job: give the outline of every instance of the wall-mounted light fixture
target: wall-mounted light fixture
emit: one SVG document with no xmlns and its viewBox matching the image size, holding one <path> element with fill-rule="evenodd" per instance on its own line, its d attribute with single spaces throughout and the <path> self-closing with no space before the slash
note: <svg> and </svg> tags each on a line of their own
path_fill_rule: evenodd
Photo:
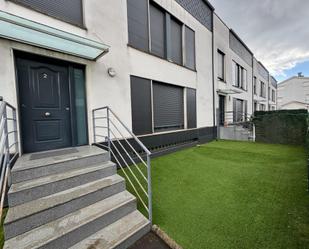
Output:
<svg viewBox="0 0 309 249">
<path fill-rule="evenodd" d="M 114 68 L 108 68 L 108 70 L 107 71 L 109 76 L 111 77 L 115 77 L 116 75 L 116 70 L 115 72 Z"/>
</svg>

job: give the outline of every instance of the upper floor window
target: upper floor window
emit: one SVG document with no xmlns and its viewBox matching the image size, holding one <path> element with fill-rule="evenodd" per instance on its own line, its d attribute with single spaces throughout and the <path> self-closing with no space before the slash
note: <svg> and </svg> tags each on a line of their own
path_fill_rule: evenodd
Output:
<svg viewBox="0 0 309 249">
<path fill-rule="evenodd" d="M 77 26 L 84 27 L 83 16 L 83 5 L 82 0 L 65 0 L 67 1 L 59 0 L 46 1 L 42 0 L 9 0 L 11 1 L 20 4 L 38 11 L 50 16 L 57 18 Z"/>
<path fill-rule="evenodd" d="M 221 51 L 219 49 L 217 53 L 218 57 L 218 79 L 222 81 L 226 80 L 225 79 L 224 75 L 225 67 L 224 68 L 225 60 L 225 54 Z"/>
<path fill-rule="evenodd" d="M 232 70 L 233 76 L 233 86 L 240 88 L 244 90 L 247 90 L 247 70 L 235 62 L 233 60 L 232 68 L 233 66 L 233 72 Z"/>
<path fill-rule="evenodd" d="M 189 68 L 194 70 L 196 69 L 195 54 L 195 32 L 191 29 L 189 27 L 185 26 L 185 66 Z"/>
<path fill-rule="evenodd" d="M 260 96 L 264 98 L 266 97 L 266 88 L 265 83 L 261 81 L 260 84 Z"/>
<path fill-rule="evenodd" d="M 272 101 L 275 102 L 275 90 L 272 90 L 272 96 L 271 94 L 272 98 Z"/>
<path fill-rule="evenodd" d="M 130 45 L 136 48 L 153 54 L 157 56 L 168 60 L 177 64 L 185 66 L 191 69 L 195 70 L 195 32 L 189 28 L 173 16 L 167 12 L 157 4 L 152 1 L 128 0 L 128 20 L 129 42 Z M 148 15 L 148 5 L 149 7 L 149 18 Z"/>
<path fill-rule="evenodd" d="M 256 96 L 257 92 L 257 78 L 258 77 L 254 76 L 253 90 L 253 91 Z"/>
<path fill-rule="evenodd" d="M 166 46 L 165 39 L 166 41 L 165 32 L 165 28 L 166 24 L 165 19 L 165 13 L 159 8 L 158 7 L 151 4 L 149 8 L 150 8 L 150 32 L 151 42 L 150 49 L 151 53 L 160 57 L 165 57 Z"/>
</svg>

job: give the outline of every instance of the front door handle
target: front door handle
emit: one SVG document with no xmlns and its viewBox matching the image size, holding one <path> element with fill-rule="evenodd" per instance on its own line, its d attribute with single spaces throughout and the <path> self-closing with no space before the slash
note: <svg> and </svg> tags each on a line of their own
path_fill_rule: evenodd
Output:
<svg viewBox="0 0 309 249">
<path fill-rule="evenodd" d="M 50 112 L 46 112 L 44 115 L 46 116 L 44 117 L 50 117 L 51 115 L 51 113 Z"/>
</svg>

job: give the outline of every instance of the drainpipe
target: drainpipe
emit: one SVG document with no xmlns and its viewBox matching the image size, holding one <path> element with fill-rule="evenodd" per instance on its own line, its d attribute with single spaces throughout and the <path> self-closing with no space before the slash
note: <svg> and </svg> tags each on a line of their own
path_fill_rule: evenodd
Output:
<svg viewBox="0 0 309 249">
<path fill-rule="evenodd" d="M 252 55 L 252 117 L 254 114 L 254 55 Z"/>
<path fill-rule="evenodd" d="M 215 73 L 214 66 L 214 42 L 215 44 L 214 35 L 214 12 L 212 12 L 212 74 L 213 96 L 213 127 L 217 126 L 216 125 L 216 115 L 215 98 L 215 80 L 214 71 Z"/>
</svg>

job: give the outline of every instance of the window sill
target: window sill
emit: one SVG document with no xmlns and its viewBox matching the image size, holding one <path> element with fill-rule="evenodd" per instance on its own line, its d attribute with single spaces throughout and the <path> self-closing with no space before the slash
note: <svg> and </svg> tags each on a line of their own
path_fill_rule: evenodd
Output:
<svg viewBox="0 0 309 249">
<path fill-rule="evenodd" d="M 196 69 L 192 69 L 183 65 L 179 64 L 162 57 L 156 55 L 151 53 L 152 52 L 142 50 L 138 48 L 135 47 L 135 46 L 128 44 L 126 45 L 131 48 L 132 48 L 141 52 L 149 55 L 160 59 L 167 62 L 171 63 L 180 67 L 191 71 L 197 73 L 197 70 Z"/>
</svg>

